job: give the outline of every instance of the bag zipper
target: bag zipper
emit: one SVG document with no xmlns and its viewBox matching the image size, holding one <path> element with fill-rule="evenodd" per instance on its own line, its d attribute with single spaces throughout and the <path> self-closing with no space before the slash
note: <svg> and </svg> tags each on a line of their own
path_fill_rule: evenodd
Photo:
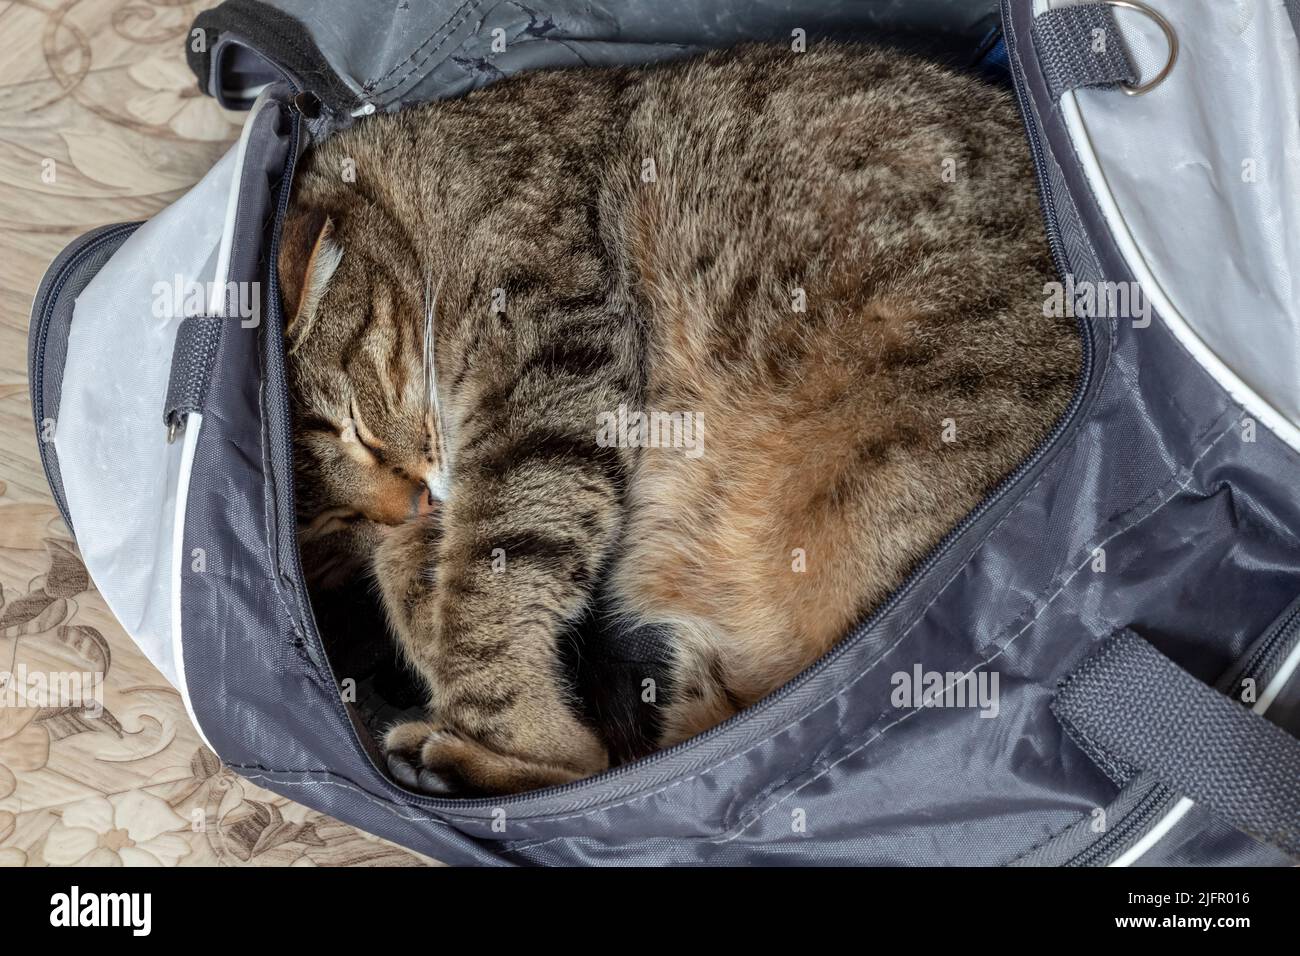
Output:
<svg viewBox="0 0 1300 956">
<path fill-rule="evenodd" d="M 1247 679 L 1253 678 L 1258 681 L 1267 680 L 1280 661 L 1290 650 L 1300 629 L 1300 600 L 1297 600 L 1269 630 L 1242 667 L 1234 682 L 1238 684 Z M 1240 701 L 1246 688 L 1239 688 L 1232 696 Z"/>
<path fill-rule="evenodd" d="M 84 234 L 67 246 L 51 265 L 33 306 L 33 318 L 36 323 L 34 343 L 29 366 L 30 393 L 36 429 L 37 443 L 43 469 L 55 503 L 69 531 L 75 535 L 67 505 L 53 476 L 52 443 L 44 440 L 41 433 L 45 419 L 44 396 L 45 354 L 48 338 L 50 321 L 69 277 L 91 253 L 105 243 L 125 238 L 143 223 L 137 221 L 104 226 Z"/>
<path fill-rule="evenodd" d="M 1118 851 L 1129 848 L 1137 839 L 1130 840 L 1130 836 L 1136 837 L 1145 831 L 1148 823 L 1154 818 L 1163 815 L 1176 796 L 1169 787 L 1158 782 L 1138 805 L 1122 818 L 1116 827 L 1108 831 L 1092 845 L 1062 864 L 1067 867 L 1094 867 L 1118 855 Z"/>
<path fill-rule="evenodd" d="M 1014 34 L 1004 28 L 1003 33 L 1014 91 L 1026 130 L 1037 178 L 1049 242 L 1057 268 L 1063 278 L 1069 274 L 1069 264 L 1060 240 L 1057 214 L 1049 185 L 1048 172 L 1035 118 L 1023 81 L 1017 68 L 1017 47 Z M 1064 866 L 1092 866 L 1118 842 L 1122 846 L 1129 833 L 1140 829 L 1167 804 L 1173 795 L 1171 790 L 1163 784 L 1157 784 L 1141 803 L 1123 818 L 1117 826 L 1086 850 L 1067 861 Z M 1010 23 L 1012 14 L 1010 0 L 1002 0 L 1002 23 Z M 1085 349 L 1085 362 L 1091 361 L 1091 349 Z M 1079 318 L 1081 328 L 1089 328 L 1085 318 Z"/>
</svg>

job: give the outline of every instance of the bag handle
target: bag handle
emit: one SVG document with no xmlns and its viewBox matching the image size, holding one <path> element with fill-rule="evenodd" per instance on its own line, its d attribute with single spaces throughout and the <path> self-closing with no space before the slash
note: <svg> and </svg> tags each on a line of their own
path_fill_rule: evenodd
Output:
<svg viewBox="0 0 1300 956">
<path fill-rule="evenodd" d="M 1105 641 L 1061 686 L 1050 708 L 1069 735 L 1109 777 L 1122 787 L 1140 771 L 1147 771 L 1174 790 L 1204 806 L 1245 833 L 1300 859 L 1300 739 L 1195 678 L 1133 632 L 1124 629 Z"/>
</svg>

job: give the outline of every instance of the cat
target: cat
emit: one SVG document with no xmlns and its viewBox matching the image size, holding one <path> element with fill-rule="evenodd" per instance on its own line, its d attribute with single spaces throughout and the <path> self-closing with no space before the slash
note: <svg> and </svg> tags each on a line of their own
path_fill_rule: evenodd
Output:
<svg viewBox="0 0 1300 956">
<path fill-rule="evenodd" d="M 420 788 L 441 795 L 513 793 L 573 781 L 608 768 L 608 746 L 583 717 L 556 657 L 561 635 L 599 598 L 629 625 L 664 625 L 673 645 L 658 742 L 665 747 L 709 729 L 798 675 L 892 592 L 959 519 L 1042 440 L 1069 402 L 1082 359 L 1074 320 L 1044 316 L 1043 287 L 1055 278 L 1019 112 L 1005 89 L 883 47 L 825 44 L 804 53 L 752 45 L 653 67 L 535 71 L 453 100 L 367 118 L 310 149 L 295 179 L 278 258 L 294 419 L 300 543 L 317 586 L 371 572 L 406 660 L 428 686 L 428 718 L 395 725 L 382 741 L 393 768 L 417 767 Z"/>
</svg>

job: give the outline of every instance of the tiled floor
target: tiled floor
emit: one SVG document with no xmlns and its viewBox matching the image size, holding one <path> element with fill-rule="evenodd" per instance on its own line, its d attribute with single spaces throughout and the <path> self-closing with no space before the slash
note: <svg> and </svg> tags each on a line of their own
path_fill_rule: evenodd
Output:
<svg viewBox="0 0 1300 956">
<path fill-rule="evenodd" d="M 104 712 L 92 717 L 79 710 L 13 706 L 0 687 L 0 866 L 85 863 L 115 865 L 333 865 L 420 864 L 432 862 L 257 788 L 225 769 L 201 743 L 177 694 L 132 645 L 92 587 L 50 497 L 39 462 L 27 391 L 26 346 L 30 304 L 45 267 L 68 241 L 97 224 L 148 218 L 195 183 L 237 136 L 239 119 L 200 95 L 183 57 L 186 32 L 203 4 L 167 0 L 0 0 L 0 367 L 0 673 L 102 672 Z"/>
</svg>

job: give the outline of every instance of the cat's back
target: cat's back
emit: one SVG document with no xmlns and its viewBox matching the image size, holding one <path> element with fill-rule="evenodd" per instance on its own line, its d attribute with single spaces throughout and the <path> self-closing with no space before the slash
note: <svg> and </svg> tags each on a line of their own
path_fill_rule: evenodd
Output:
<svg viewBox="0 0 1300 956">
<path fill-rule="evenodd" d="M 628 115 L 609 181 L 620 196 L 631 254 L 648 263 L 643 272 L 682 287 L 703 271 L 729 275 L 728 253 L 792 273 L 792 264 L 856 249 L 882 260 L 901 250 L 915 261 L 959 242 L 965 255 L 976 258 L 1012 243 L 1041 243 L 1042 236 L 1029 156 L 1016 105 L 1009 91 L 893 49 L 827 43 L 802 54 L 774 46 L 743 46 L 643 72 L 625 94 Z"/>
<path fill-rule="evenodd" d="M 730 50 L 648 77 L 626 127 L 630 154 L 645 156 L 640 175 L 619 181 L 625 249 L 650 321 L 648 412 L 685 416 L 700 437 L 690 457 L 670 449 L 646 453 L 639 471 L 627 553 L 616 580 L 622 598 L 632 609 L 692 623 L 689 633 L 722 635 L 701 655 L 719 654 L 736 698 L 750 702 L 802 669 L 902 580 L 908 569 L 1046 434 L 1069 400 L 1079 361 L 1078 339 L 1069 320 L 1043 317 L 1042 289 L 1055 276 L 1039 210 L 1031 160 L 1013 97 L 1002 89 L 889 50 L 833 46 L 798 54 L 779 48 Z"/>
</svg>

